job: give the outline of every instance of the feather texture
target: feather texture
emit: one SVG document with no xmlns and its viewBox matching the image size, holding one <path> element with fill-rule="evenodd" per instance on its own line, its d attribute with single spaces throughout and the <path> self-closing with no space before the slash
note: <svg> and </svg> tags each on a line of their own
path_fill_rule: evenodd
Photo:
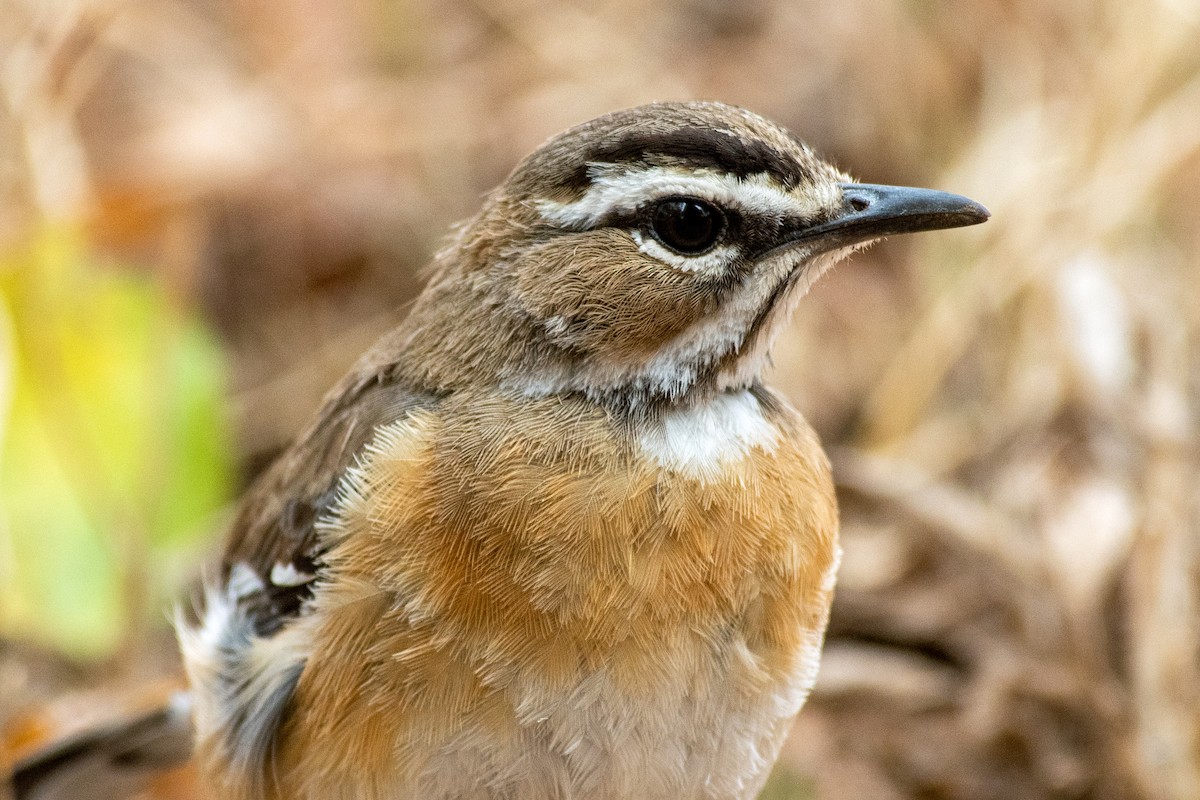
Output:
<svg viewBox="0 0 1200 800">
<path fill-rule="evenodd" d="M 813 680 L 836 562 L 836 514 L 826 462 L 811 431 L 776 398 L 765 396 L 779 444 L 754 444 L 703 479 L 657 464 L 622 426 L 586 401 L 505 399 L 442 407 L 381 429 L 343 487 L 335 515 L 322 527 L 329 580 L 316 592 L 310 630 L 314 648 L 280 739 L 280 797 L 437 798 L 477 797 L 740 798 L 755 794 Z M 714 415 L 745 414 L 738 404 L 722 403 Z"/>
</svg>

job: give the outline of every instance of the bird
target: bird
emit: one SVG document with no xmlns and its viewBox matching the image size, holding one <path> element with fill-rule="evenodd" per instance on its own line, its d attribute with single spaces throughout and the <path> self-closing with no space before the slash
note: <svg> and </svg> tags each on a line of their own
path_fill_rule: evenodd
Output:
<svg viewBox="0 0 1200 800">
<path fill-rule="evenodd" d="M 317 799 L 743 800 L 757 796 L 816 677 L 839 561 L 838 512 L 830 464 L 814 431 L 786 398 L 762 382 L 772 347 L 804 294 L 835 262 L 885 236 L 979 224 L 989 212 L 974 200 L 937 190 L 857 183 L 787 130 L 750 111 L 718 102 L 659 102 L 609 113 L 554 136 L 525 158 L 433 258 L 428 283 L 405 319 L 353 365 L 295 441 L 249 489 L 233 518 L 223 555 L 197 606 L 177 619 L 197 761 L 217 796 L 246 800 Z"/>
</svg>

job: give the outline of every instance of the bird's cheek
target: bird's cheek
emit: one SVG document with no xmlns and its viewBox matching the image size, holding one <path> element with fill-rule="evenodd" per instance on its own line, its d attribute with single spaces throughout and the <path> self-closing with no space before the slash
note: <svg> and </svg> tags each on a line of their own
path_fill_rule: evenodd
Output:
<svg viewBox="0 0 1200 800">
<path fill-rule="evenodd" d="M 712 302 L 695 290 L 695 278 L 655 262 L 627 246 L 629 240 L 616 231 L 598 231 L 583 240 L 576 239 L 542 244 L 518 265 L 515 289 L 522 312 L 540 323 L 548 340 L 562 347 L 597 355 L 611 355 L 651 352 L 712 310 Z"/>
</svg>

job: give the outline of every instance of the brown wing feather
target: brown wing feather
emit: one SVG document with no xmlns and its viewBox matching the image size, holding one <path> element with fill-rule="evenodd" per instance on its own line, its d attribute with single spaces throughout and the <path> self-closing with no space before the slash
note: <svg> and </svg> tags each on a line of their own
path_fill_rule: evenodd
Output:
<svg viewBox="0 0 1200 800">
<path fill-rule="evenodd" d="M 370 355 L 327 396 L 322 408 L 310 425 L 247 491 L 233 522 L 222 561 L 222 583 L 236 564 L 244 564 L 260 577 L 265 589 L 242 599 L 243 609 L 260 635 L 271 635 L 300 610 L 312 588 L 308 581 L 276 586 L 270 578 L 276 565 L 292 566 L 298 574 L 318 575 L 322 555 L 314 524 L 335 503 L 340 479 L 379 426 L 401 419 L 415 409 L 433 406 L 438 397 L 427 392 L 416 391 L 391 377 L 388 365 L 373 363 Z"/>
</svg>

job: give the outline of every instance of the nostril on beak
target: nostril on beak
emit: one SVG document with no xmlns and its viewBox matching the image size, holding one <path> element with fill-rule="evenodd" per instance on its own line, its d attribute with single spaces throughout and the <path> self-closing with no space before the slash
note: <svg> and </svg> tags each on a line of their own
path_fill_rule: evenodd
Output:
<svg viewBox="0 0 1200 800">
<path fill-rule="evenodd" d="M 856 212 L 860 212 L 866 210 L 870 205 L 870 201 L 861 197 L 853 196 L 848 199 L 849 206 Z"/>
</svg>

